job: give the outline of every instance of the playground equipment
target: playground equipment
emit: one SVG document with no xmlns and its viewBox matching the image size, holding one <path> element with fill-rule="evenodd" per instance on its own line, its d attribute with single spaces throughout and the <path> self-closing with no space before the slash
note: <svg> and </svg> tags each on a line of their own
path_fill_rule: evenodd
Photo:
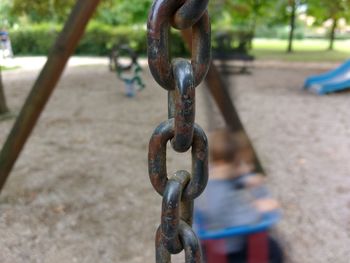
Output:
<svg viewBox="0 0 350 263">
<path fill-rule="evenodd" d="M 322 95 L 333 92 L 340 91 L 345 89 L 350 88 L 350 59 L 343 64 L 334 70 L 318 75 L 312 76 L 306 79 L 304 85 L 304 89 L 309 90 L 317 94 Z"/>
<path fill-rule="evenodd" d="M 160 124 L 155 130 L 150 140 L 149 146 L 148 163 L 149 176 L 154 189 L 163 197 L 161 222 L 156 235 L 156 262 L 171 262 L 171 255 L 185 250 L 185 262 L 202 262 L 202 254 L 199 240 L 191 228 L 192 222 L 194 199 L 200 195 L 206 186 L 208 178 L 208 149 L 206 136 L 201 127 L 194 123 L 195 117 L 195 89 L 205 77 L 211 60 L 210 25 L 207 9 L 208 1 L 197 1 L 199 6 L 193 5 L 192 1 L 187 1 L 182 5 L 177 1 L 155 0 L 150 11 L 148 22 L 148 62 L 152 75 L 161 87 L 168 91 L 168 119 Z M 192 32 L 191 61 L 180 58 L 170 60 L 169 47 L 169 33 L 171 20 L 175 28 L 190 28 Z M 173 176 L 168 179 L 168 172 L 166 166 L 167 141 L 171 141 L 172 148 L 177 152 L 186 152 L 190 147 L 192 154 L 192 173 L 182 170 L 177 171 Z"/>
<path fill-rule="evenodd" d="M 203 225 L 200 213 L 195 213 L 195 225 L 197 229 L 196 233 L 201 240 L 205 252 L 207 263 L 223 263 L 227 262 L 227 255 L 224 253 L 218 253 L 213 247 L 222 251 L 226 251 L 225 247 L 229 238 L 240 236 L 246 237 L 248 246 L 246 258 L 247 258 L 247 263 L 259 262 L 260 263 L 268 263 L 269 254 L 268 247 L 268 238 L 267 231 L 280 220 L 282 214 L 278 211 L 265 213 L 259 223 L 252 225 L 248 225 L 238 226 L 215 230 L 209 230 Z"/>
<path fill-rule="evenodd" d="M 251 42 L 252 38 L 252 34 L 247 32 L 218 32 L 215 37 L 217 46 L 213 48 L 213 58 L 220 61 L 220 66 L 222 74 L 229 74 L 234 71 L 229 69 L 231 68 L 227 64 L 227 62 L 232 61 L 237 61 L 241 62 L 238 73 L 249 73 L 248 69 L 252 66 L 252 62 L 254 61 L 254 56 L 248 54 L 249 46 Z"/>
<path fill-rule="evenodd" d="M 214 65 L 210 62 L 209 21 L 206 9 L 209 1 L 188 0 L 184 2 L 156 0 L 150 15 L 148 26 L 149 62 L 152 73 L 159 84 L 169 90 L 169 119 L 161 124 L 155 131 L 150 143 L 149 160 L 150 175 L 152 183 L 159 192 L 164 194 L 164 199 L 162 223 L 157 233 L 157 262 L 170 262 L 170 253 L 175 253 L 184 249 L 186 256 L 186 262 L 200 262 L 200 247 L 197 239 L 191 227 L 193 199 L 202 192 L 206 184 L 207 170 L 206 140 L 203 132 L 194 122 L 194 87 L 198 85 L 208 72 L 206 79 L 209 88 L 222 113 L 227 124 L 233 131 L 240 131 L 244 130 L 233 104 L 221 78 Z M 86 27 L 87 23 L 98 5 L 99 0 L 78 0 L 75 5 L 63 29 L 52 48 L 47 61 L 24 104 L 14 125 L 0 153 L 0 189 L 2 189 L 15 163 L 38 119 L 55 87 L 69 57 L 73 52 Z M 194 174 L 190 176 L 188 172 L 182 171 L 177 172 L 173 178 L 167 179 L 164 144 L 173 137 L 174 148 L 178 151 L 185 151 L 192 145 L 193 170 Z M 168 32 L 170 24 L 181 30 L 192 28 L 192 34 L 188 31 L 181 31 L 189 47 L 193 44 L 192 53 L 192 64 L 182 59 L 175 60 L 174 65 L 170 64 L 168 49 Z M 181 217 L 179 208 L 174 209 L 172 200 L 183 205 Z M 159 139 L 160 144 L 154 143 Z"/>
<path fill-rule="evenodd" d="M 112 51 L 109 57 L 109 69 L 116 72 L 118 78 L 124 82 L 125 86 L 125 93 L 127 97 L 134 97 L 137 91 L 140 91 L 145 88 L 145 84 L 144 84 L 140 75 L 142 69 L 138 63 L 137 59 L 138 57 L 135 51 L 126 45 L 122 45 L 117 47 L 117 46 L 113 47 Z M 121 56 L 126 56 L 129 60 L 129 64 L 123 65 L 120 61 Z"/>
<path fill-rule="evenodd" d="M 260 232 L 265 231 L 270 228 L 280 220 L 281 216 L 280 212 L 277 211 L 273 213 L 268 213 L 264 214 L 262 220 L 258 224 L 252 225 L 237 226 L 229 228 L 222 229 L 216 230 L 208 230 L 202 225 L 202 221 L 199 214 L 195 218 L 196 222 L 197 220 L 198 231 L 197 231 L 200 238 L 204 240 L 213 240 L 231 237 L 233 236 L 246 235 Z"/>
<path fill-rule="evenodd" d="M 83 33 L 88 22 L 101 0 L 78 0 L 72 10 L 62 30 L 54 44 L 48 57 L 47 61 L 35 82 L 21 110 L 15 123 L 10 132 L 0 153 L 0 190 L 2 189 L 11 171 L 47 102 L 53 91 L 59 79 L 70 56 L 76 47 Z M 245 131 L 222 78 L 215 65 L 211 61 L 206 78 L 206 85 L 214 99 L 228 127 L 233 131 Z M 181 30 L 182 36 L 186 40 L 187 46 L 191 46 L 191 34 L 190 30 Z"/>
<path fill-rule="evenodd" d="M 94 12 L 100 0 L 78 0 L 75 5 L 62 31 L 56 41 L 41 72 L 34 84 L 32 89 L 25 102 L 7 139 L 0 153 L 0 189 L 2 189 L 11 170 L 40 115 L 59 79 L 70 56 L 76 47 L 81 37 L 90 18 Z"/>
</svg>

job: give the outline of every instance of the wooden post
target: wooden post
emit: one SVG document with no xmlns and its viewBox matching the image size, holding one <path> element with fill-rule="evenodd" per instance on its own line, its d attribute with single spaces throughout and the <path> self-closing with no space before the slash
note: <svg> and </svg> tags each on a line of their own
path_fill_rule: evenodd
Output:
<svg viewBox="0 0 350 263">
<path fill-rule="evenodd" d="M 73 8 L 69 17 L 62 31 L 58 37 L 49 55 L 46 63 L 35 83 L 21 110 L 17 119 L 0 153 L 0 192 L 3 187 L 15 163 L 34 127 L 37 121 L 56 85 L 60 77 L 69 58 L 75 49 L 80 39 L 84 32 L 88 22 L 101 0 L 78 0 Z"/>
<path fill-rule="evenodd" d="M 246 132 L 240 119 L 236 108 L 219 71 L 212 61 L 205 79 L 206 85 L 214 99 L 225 121 L 228 128 L 234 132 L 243 132 L 249 138 Z M 192 36 L 191 29 L 181 31 L 183 39 L 184 39 L 188 47 L 192 47 Z M 264 172 L 263 168 L 260 162 L 251 142 L 249 142 L 254 152 L 255 157 L 256 161 L 256 168 L 257 172 Z"/>
<path fill-rule="evenodd" d="M 0 68 L 0 115 L 1 115 L 8 112 L 9 111 L 6 103 L 6 100 L 4 92 L 4 88 L 2 80 L 1 67 Z"/>
</svg>

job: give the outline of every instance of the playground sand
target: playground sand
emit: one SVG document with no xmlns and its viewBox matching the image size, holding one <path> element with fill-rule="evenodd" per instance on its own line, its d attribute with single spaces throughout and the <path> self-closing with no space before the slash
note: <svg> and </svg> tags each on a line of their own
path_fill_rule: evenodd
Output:
<svg viewBox="0 0 350 263">
<path fill-rule="evenodd" d="M 150 136 L 155 127 L 166 118 L 166 92 L 155 84 L 146 69 L 144 73 L 147 88 L 132 99 L 124 97 L 122 86 L 113 73 L 108 72 L 107 66 L 68 67 L 17 163 L 0 198 L 0 263 L 23 263 L 34 262 L 135 263 L 154 262 L 154 234 L 160 220 L 160 196 L 152 189 L 147 172 L 147 147 Z M 276 231 L 285 247 L 289 263 L 347 263 L 350 256 L 350 178 L 348 174 L 350 170 L 350 120 L 348 116 L 350 93 L 346 92 L 320 97 L 300 90 L 305 77 L 322 70 L 302 67 L 259 67 L 253 70 L 253 75 L 232 75 L 230 90 L 234 96 L 242 120 L 267 173 L 270 187 L 275 196 L 280 200 L 284 211 L 283 218 Z M 18 111 L 37 75 L 37 71 L 15 71 L 2 72 L 9 106 L 14 112 Z M 204 87 L 197 87 L 197 122 L 207 130 L 224 125 L 212 101 L 207 98 Z M 169 173 L 179 169 L 186 169 L 190 166 L 189 155 L 176 154 L 169 150 L 168 163 Z M 13 120 L 0 122 L 0 144 L 4 142 Z M 176 262 L 184 262 L 181 255 L 176 257 Z"/>
</svg>

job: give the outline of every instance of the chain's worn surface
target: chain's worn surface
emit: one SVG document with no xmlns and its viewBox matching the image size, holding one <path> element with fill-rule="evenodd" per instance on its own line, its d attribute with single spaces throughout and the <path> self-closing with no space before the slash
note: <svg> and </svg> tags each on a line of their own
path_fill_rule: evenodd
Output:
<svg viewBox="0 0 350 263">
<path fill-rule="evenodd" d="M 180 152 L 184 152 L 188 150 L 192 143 L 195 113 L 195 89 L 193 85 L 194 80 L 193 75 L 192 67 L 189 61 L 184 59 L 177 59 L 173 61 L 173 72 L 175 80 L 175 91 L 171 91 L 168 93 L 173 94 L 174 98 L 174 104 L 169 107 L 174 109 L 173 116 L 175 120 L 174 127 L 175 125 L 174 137 L 172 140 L 172 145 L 175 150 Z"/>
<path fill-rule="evenodd" d="M 174 90 L 175 84 L 169 52 L 169 34 L 170 24 L 177 9 L 181 7 L 181 1 L 175 0 L 156 0 L 152 6 L 148 22 L 148 58 L 149 66 L 153 76 L 160 86 L 168 90 Z M 191 22 L 195 22 L 192 26 L 190 23 L 192 30 L 192 56 L 191 63 L 193 68 L 194 80 L 194 86 L 197 86 L 203 79 L 207 73 L 211 58 L 210 45 L 210 25 L 208 13 L 201 10 L 192 10 L 193 13 L 198 12 L 203 15 L 197 20 Z"/>
<path fill-rule="evenodd" d="M 208 0 L 187 0 L 176 12 L 173 18 L 172 25 L 174 28 L 181 29 L 185 29 L 191 27 L 194 23 L 200 19 L 200 18 L 206 11 L 208 3 Z"/>
<path fill-rule="evenodd" d="M 193 205 L 194 199 L 200 195 L 206 186 L 208 178 L 208 152 L 207 139 L 205 133 L 195 122 L 195 88 L 203 79 L 207 73 L 211 58 L 210 41 L 210 24 L 207 9 L 208 0 L 155 0 L 150 11 L 148 23 L 148 60 L 151 72 L 158 84 L 168 91 L 168 119 L 159 125 L 155 130 L 150 140 L 148 157 L 149 177 L 154 188 L 163 198 L 162 207 L 161 222 L 156 235 L 156 263 L 171 263 L 171 254 L 176 254 L 185 250 L 185 263 L 197 263 L 202 262 L 202 255 L 199 241 L 191 227 L 192 223 Z M 191 61 L 180 58 L 175 59 L 171 61 L 169 51 L 169 36 L 170 26 L 179 29 L 192 29 L 192 49 Z M 192 158 L 192 173 L 182 170 L 178 171 L 173 175 L 168 175 L 166 160 L 167 142 L 171 142 L 172 148 L 178 152 L 185 152 L 191 148 Z"/>
</svg>

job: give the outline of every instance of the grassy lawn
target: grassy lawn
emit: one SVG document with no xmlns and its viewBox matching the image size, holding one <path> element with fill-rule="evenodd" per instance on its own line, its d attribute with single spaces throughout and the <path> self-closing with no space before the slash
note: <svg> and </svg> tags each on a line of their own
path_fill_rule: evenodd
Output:
<svg viewBox="0 0 350 263">
<path fill-rule="evenodd" d="M 2 66 L 0 64 L 0 70 L 2 71 L 11 70 L 19 68 L 19 66 L 14 66 L 10 67 Z"/>
<path fill-rule="evenodd" d="M 305 40 L 294 40 L 293 45 L 294 52 L 290 54 L 286 53 L 287 44 L 287 40 L 271 39 L 255 39 L 253 42 L 253 47 L 252 54 L 258 59 L 272 60 L 295 61 L 315 62 L 320 61 L 343 61 L 350 58 L 350 40 L 337 40 L 334 45 L 335 49 L 332 51 L 327 51 L 328 45 L 328 40 L 313 40 L 309 39 Z"/>
</svg>

